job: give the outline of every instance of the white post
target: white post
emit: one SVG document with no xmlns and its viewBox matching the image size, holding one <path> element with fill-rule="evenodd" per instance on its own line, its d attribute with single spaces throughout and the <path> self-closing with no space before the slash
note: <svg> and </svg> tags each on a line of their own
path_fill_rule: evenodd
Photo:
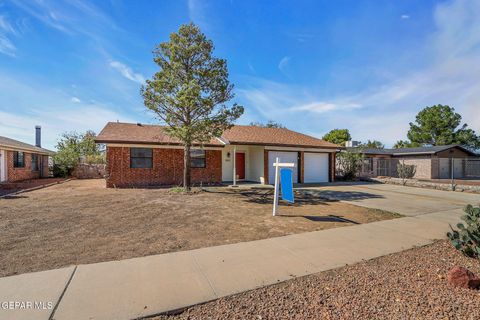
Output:
<svg viewBox="0 0 480 320">
<path fill-rule="evenodd" d="M 451 161 L 451 186 L 452 190 L 455 190 L 454 183 L 454 159 L 452 156 Z"/>
<path fill-rule="evenodd" d="M 236 186 L 236 146 L 234 146 L 233 153 L 233 186 Z"/>
<path fill-rule="evenodd" d="M 277 156 L 275 164 L 275 174 L 274 193 L 273 213 L 273 216 L 275 216 L 277 212 L 278 203 L 279 189 L 279 167 L 280 169 L 279 163 L 279 159 Z"/>
</svg>

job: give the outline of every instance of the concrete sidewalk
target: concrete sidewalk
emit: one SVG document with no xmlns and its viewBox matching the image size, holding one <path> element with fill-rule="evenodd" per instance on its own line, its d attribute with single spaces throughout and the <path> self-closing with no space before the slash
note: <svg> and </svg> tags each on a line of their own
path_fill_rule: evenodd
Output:
<svg viewBox="0 0 480 320">
<path fill-rule="evenodd" d="M 99 263 L 9 277 L 0 279 L 0 301 L 39 301 L 50 302 L 56 307 L 39 310 L 0 310 L 0 319 L 133 319 L 179 309 L 225 296 L 342 266 L 431 243 L 435 239 L 444 238 L 450 224 L 456 224 L 463 210 L 454 209 L 410 217 L 268 239 L 118 261 Z"/>
</svg>

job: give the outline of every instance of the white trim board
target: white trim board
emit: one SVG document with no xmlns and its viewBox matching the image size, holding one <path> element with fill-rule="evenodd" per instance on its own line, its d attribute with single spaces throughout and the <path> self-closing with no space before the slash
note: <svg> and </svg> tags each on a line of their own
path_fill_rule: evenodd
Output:
<svg viewBox="0 0 480 320">
<path fill-rule="evenodd" d="M 7 157 L 5 150 L 0 150 L 0 182 L 2 182 L 6 181 L 6 155 Z"/>
<path fill-rule="evenodd" d="M 328 149 L 310 148 L 306 148 L 290 147 L 270 146 L 265 146 L 265 150 L 280 151 L 299 151 L 308 152 L 327 153 L 331 153 L 338 152 L 338 150 L 334 149 Z"/>
</svg>

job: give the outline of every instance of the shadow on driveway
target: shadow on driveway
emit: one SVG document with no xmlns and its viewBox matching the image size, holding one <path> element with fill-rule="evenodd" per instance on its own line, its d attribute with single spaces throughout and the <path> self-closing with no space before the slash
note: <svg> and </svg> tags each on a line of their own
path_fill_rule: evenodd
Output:
<svg viewBox="0 0 480 320">
<path fill-rule="evenodd" d="M 308 194 L 312 197 L 319 197 L 333 201 L 351 201 L 369 199 L 380 199 L 385 197 L 381 195 L 371 193 L 358 191 L 350 191 L 328 190 L 310 190 L 300 190 L 303 192 Z"/>
<path fill-rule="evenodd" d="M 320 190 L 308 189 L 294 189 L 295 203 L 287 203 L 284 205 L 297 207 L 304 205 L 328 205 L 329 202 L 334 202 L 343 200 L 348 201 L 377 198 L 384 198 L 383 196 L 366 192 L 352 191 Z M 218 193 L 222 193 L 240 196 L 245 198 L 245 201 L 260 204 L 271 204 L 273 201 L 274 190 L 272 189 L 257 188 L 247 189 L 235 189 L 231 188 L 227 189 L 222 189 L 218 188 L 216 189 L 203 190 L 207 192 Z"/>
<path fill-rule="evenodd" d="M 345 223 L 360 224 L 360 223 L 349 219 L 343 218 L 339 216 L 334 215 L 322 216 L 301 215 L 293 215 L 279 214 L 276 216 L 280 217 L 299 218 L 304 218 L 311 221 L 316 222 L 340 222 Z"/>
</svg>

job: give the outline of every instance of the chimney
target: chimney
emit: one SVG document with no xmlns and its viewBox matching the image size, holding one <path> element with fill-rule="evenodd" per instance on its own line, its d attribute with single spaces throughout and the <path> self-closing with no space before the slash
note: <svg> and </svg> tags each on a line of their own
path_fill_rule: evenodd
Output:
<svg viewBox="0 0 480 320">
<path fill-rule="evenodd" d="M 41 126 L 37 125 L 35 127 L 35 146 L 40 147 L 41 147 Z"/>
</svg>

